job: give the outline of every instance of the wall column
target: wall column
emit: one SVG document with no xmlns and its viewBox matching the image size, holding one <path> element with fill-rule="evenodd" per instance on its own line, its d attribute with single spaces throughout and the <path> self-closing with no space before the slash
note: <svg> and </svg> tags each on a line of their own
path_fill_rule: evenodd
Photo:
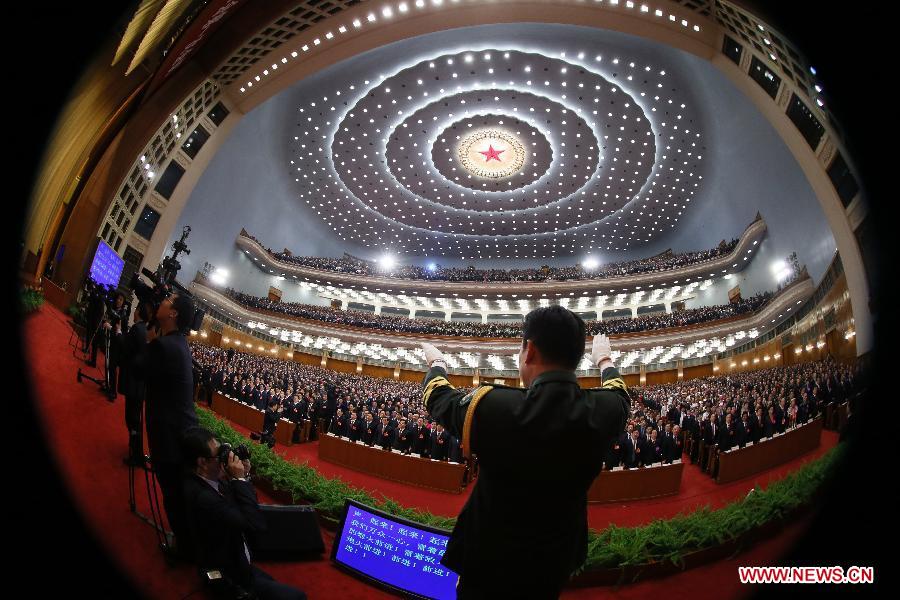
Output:
<svg viewBox="0 0 900 600">
<path fill-rule="evenodd" d="M 380 304 L 375 304 L 375 313 L 376 315 L 380 315 L 382 310 L 382 305 Z"/>
<path fill-rule="evenodd" d="M 446 322 L 450 322 L 451 320 L 451 314 L 453 314 L 449 311 L 445 311 L 444 313 L 445 317 L 444 319 Z"/>
<path fill-rule="evenodd" d="M 409 319 L 414 319 L 416 315 L 416 311 L 417 312 L 415 308 L 411 308 L 410 310 L 409 308 Z"/>
<path fill-rule="evenodd" d="M 664 303 L 666 313 L 669 314 L 672 312 L 672 302 L 668 301 Z"/>
</svg>

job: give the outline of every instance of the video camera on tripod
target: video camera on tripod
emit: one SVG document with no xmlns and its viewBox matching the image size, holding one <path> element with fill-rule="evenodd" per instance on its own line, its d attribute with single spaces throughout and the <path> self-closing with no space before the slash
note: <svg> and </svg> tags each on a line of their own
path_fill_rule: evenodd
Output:
<svg viewBox="0 0 900 600">
<path fill-rule="evenodd" d="M 135 272 L 128 285 L 134 292 L 138 299 L 139 304 L 149 304 L 151 308 L 150 314 L 154 316 L 162 301 L 175 292 L 180 296 L 192 298 L 191 292 L 175 280 L 181 265 L 177 259 L 179 253 L 191 254 L 185 241 L 191 232 L 191 227 L 187 225 L 183 227 L 181 238 L 172 244 L 173 254 L 164 258 L 155 273 L 144 267 L 139 274 Z M 197 311 L 190 329 L 197 330 L 205 314 L 201 311 Z M 140 275 L 144 275 L 153 285 L 149 285 L 141 279 Z M 155 326 L 155 316 L 149 326 Z"/>
<path fill-rule="evenodd" d="M 102 285 L 89 277 L 85 282 L 81 301 L 83 309 L 85 330 L 82 349 L 83 359 L 91 367 L 96 366 L 98 346 L 103 346 L 104 363 L 102 378 L 93 377 L 85 373 L 79 367 L 76 381 L 81 382 L 84 377 L 98 384 L 112 402 L 115 397 L 116 382 L 115 378 L 111 345 L 114 337 L 126 329 L 130 307 L 125 295 L 110 285 Z"/>
</svg>

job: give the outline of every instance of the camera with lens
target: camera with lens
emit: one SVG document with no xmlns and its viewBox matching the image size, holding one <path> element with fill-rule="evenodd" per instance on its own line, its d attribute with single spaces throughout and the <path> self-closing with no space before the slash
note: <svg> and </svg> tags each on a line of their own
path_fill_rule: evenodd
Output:
<svg viewBox="0 0 900 600">
<path fill-rule="evenodd" d="M 181 266 L 177 258 L 180 253 L 191 254 L 185 242 L 191 231 L 190 226 L 184 226 L 180 240 L 173 243 L 173 255 L 165 257 L 155 273 L 145 267 L 141 269 L 141 274 L 134 273 L 129 283 L 129 287 L 133 290 L 140 304 L 148 304 L 151 308 L 151 314 L 155 314 L 161 303 L 174 292 L 184 296 L 191 296 L 190 292 L 174 280 Z M 148 278 L 152 285 L 146 283 L 141 279 L 140 274 Z"/>
<path fill-rule="evenodd" d="M 250 460 L 250 452 L 246 445 L 241 444 L 236 447 L 232 447 L 231 443 L 225 442 L 220 445 L 218 452 L 218 456 L 219 460 L 223 465 L 227 465 L 229 458 L 229 453 L 233 451 L 239 460 Z"/>
<path fill-rule="evenodd" d="M 102 319 L 109 321 L 112 326 L 119 324 L 124 326 L 130 306 L 123 293 L 124 300 L 122 307 L 116 307 L 116 300 L 120 293 L 111 285 L 105 285 L 97 282 L 89 276 L 84 283 L 82 299 L 84 315 L 89 323 L 98 323 Z"/>
</svg>

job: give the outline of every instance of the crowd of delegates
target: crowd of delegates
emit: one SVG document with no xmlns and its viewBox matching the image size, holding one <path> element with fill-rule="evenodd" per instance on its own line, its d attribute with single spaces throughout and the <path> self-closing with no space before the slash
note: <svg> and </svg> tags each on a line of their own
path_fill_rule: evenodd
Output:
<svg viewBox="0 0 900 600">
<path fill-rule="evenodd" d="M 824 414 L 828 403 L 840 404 L 863 389 L 859 370 L 827 359 L 821 361 L 730 375 L 707 377 L 670 384 L 631 388 L 632 404 L 625 428 L 605 452 L 604 469 L 643 467 L 682 459 L 687 435 L 724 451 L 769 438 Z M 338 372 L 285 360 L 191 343 L 192 356 L 200 368 L 203 385 L 266 412 L 266 429 L 273 431 L 280 417 L 299 424 L 306 419 L 317 425 L 321 419 L 326 432 L 385 450 L 394 450 L 437 460 L 462 462 L 460 440 L 432 421 L 422 403 L 420 384 Z M 691 460 L 697 459 L 695 443 Z"/>
<path fill-rule="evenodd" d="M 825 413 L 825 407 L 831 403 L 840 404 L 862 389 L 859 371 L 830 359 L 798 365 L 631 389 L 633 399 L 632 412 L 626 423 L 626 429 L 606 452 L 605 468 L 646 466 L 656 463 L 665 463 L 680 459 L 684 450 L 685 432 L 709 446 L 716 444 L 721 451 L 743 446 L 785 431 Z"/>
<path fill-rule="evenodd" d="M 326 432 L 387 450 L 395 449 L 407 454 L 414 454 L 437 460 L 461 462 L 460 440 L 432 421 L 422 403 L 420 384 L 339 372 L 273 357 L 258 356 L 230 349 L 223 349 L 192 342 L 191 347 L 193 357 L 200 369 L 199 378 L 207 393 L 217 391 L 265 412 L 263 439 L 271 441 L 278 421 L 283 418 L 298 424 L 308 420 L 316 425 L 322 420 Z M 317 437 L 317 426 L 309 428 L 313 439 Z"/>
<path fill-rule="evenodd" d="M 607 264 L 591 269 L 578 265 L 563 267 L 544 266 L 540 268 L 514 269 L 478 269 L 473 266 L 462 268 L 435 265 L 429 268 L 413 265 L 399 265 L 387 270 L 372 261 L 363 260 L 346 254 L 340 258 L 307 256 L 296 256 L 288 251 L 275 252 L 266 247 L 267 252 L 275 259 L 281 262 L 323 270 L 366 276 L 387 276 L 399 278 L 461 282 L 499 282 L 598 279 L 669 270 L 704 262 L 730 253 L 740 241 L 736 238 L 727 243 L 724 239 L 717 247 L 706 250 L 682 253 L 674 253 L 670 250 L 649 258 Z M 248 234 L 249 238 L 262 245 L 260 241 Z"/>
<path fill-rule="evenodd" d="M 503 323 L 499 322 L 488 323 L 435 319 L 411 319 L 403 316 L 379 315 L 369 312 L 348 309 L 344 310 L 327 306 L 282 302 L 254 296 L 228 289 L 224 292 L 230 297 L 245 306 L 328 323 L 376 329 L 381 331 L 456 336 L 508 338 L 522 337 L 522 322 Z M 756 311 L 773 297 L 773 293 L 767 292 L 734 303 L 680 310 L 671 312 L 643 315 L 637 317 L 587 321 L 588 334 L 619 334 L 663 329 L 719 320 Z"/>
</svg>

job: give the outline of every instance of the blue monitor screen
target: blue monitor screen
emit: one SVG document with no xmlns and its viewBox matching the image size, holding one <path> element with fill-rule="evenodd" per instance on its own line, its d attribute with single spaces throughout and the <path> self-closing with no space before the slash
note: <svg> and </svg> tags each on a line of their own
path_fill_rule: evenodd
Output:
<svg viewBox="0 0 900 600">
<path fill-rule="evenodd" d="M 121 275 L 124 265 L 124 260 L 107 244 L 103 240 L 99 240 L 98 244 L 90 270 L 90 277 L 99 284 L 118 287 Z"/>
<path fill-rule="evenodd" d="M 457 574 L 440 563 L 449 539 L 448 533 L 409 522 L 352 501 L 348 499 L 339 535 L 335 537 L 332 558 L 338 565 L 383 585 L 418 597 L 440 599 L 456 599 Z"/>
</svg>

